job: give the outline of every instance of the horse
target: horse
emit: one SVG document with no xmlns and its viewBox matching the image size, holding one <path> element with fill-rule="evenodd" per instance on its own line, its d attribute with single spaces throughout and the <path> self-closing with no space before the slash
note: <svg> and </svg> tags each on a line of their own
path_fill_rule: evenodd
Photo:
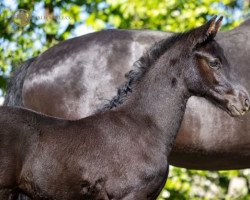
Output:
<svg viewBox="0 0 250 200">
<path fill-rule="evenodd" d="M 21 66 L 15 73 L 9 84 L 4 105 L 15 106 L 21 106 L 56 117 L 71 119 L 79 119 L 90 115 L 94 113 L 116 94 L 116 89 L 127 79 L 123 76 L 133 68 L 133 64 L 151 44 L 166 37 L 170 37 L 174 33 L 144 30 L 104 30 L 64 41 L 46 51 L 40 55 L 25 62 Z M 240 120 L 236 119 L 232 119 L 207 101 L 199 97 L 192 97 L 188 102 L 186 113 L 179 133 L 169 159 L 170 164 L 180 167 L 209 170 L 241 169 L 250 167 L 250 147 L 249 149 L 250 138 L 248 135 L 250 129 L 249 114 L 245 116 Z M 248 74 L 250 74 L 250 42 L 249 38 L 250 32 L 250 18 L 237 28 L 226 32 L 219 32 L 217 36 L 217 40 L 224 50 L 232 67 L 231 69 L 234 76 L 238 78 L 243 86 L 250 90 L 250 84 Z"/>
<path fill-rule="evenodd" d="M 69 120 L 50 117 L 21 107 L 10 107 L 4 106 L 0 108 L 0 200 L 16 199 L 20 191 L 33 199 L 58 199 L 62 200 L 75 199 L 130 200 L 152 200 L 157 198 L 168 177 L 168 158 L 175 138 L 182 121 L 188 99 L 192 96 L 200 96 L 206 98 L 215 105 L 234 117 L 244 115 L 249 109 L 249 96 L 246 90 L 232 78 L 228 61 L 224 55 L 223 50 L 214 38 L 221 25 L 222 17 L 217 20 L 216 16 L 203 25 L 187 32 L 175 35 L 156 43 L 135 63 L 136 67 L 127 76 L 128 80 L 119 88 L 117 94 L 100 112 L 79 120 Z M 109 107 L 114 105 L 113 102 L 120 102 L 119 106 Z"/>
</svg>

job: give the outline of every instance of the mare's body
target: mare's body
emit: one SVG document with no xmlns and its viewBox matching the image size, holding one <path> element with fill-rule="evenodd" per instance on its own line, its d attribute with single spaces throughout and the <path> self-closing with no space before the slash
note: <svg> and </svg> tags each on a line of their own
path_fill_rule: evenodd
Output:
<svg viewBox="0 0 250 200">
<path fill-rule="evenodd" d="M 155 200 L 162 189 L 167 178 L 168 168 L 168 157 L 183 117 L 188 98 L 192 95 L 203 96 L 233 116 L 240 116 L 250 109 L 249 96 L 244 88 L 231 79 L 228 63 L 221 47 L 213 40 L 220 26 L 222 18 L 212 18 L 208 23 L 189 32 L 166 39 L 152 46 L 148 52 L 138 60 L 136 69 L 129 73 L 127 82 L 118 90 L 118 94 L 111 101 L 101 112 L 86 118 L 74 121 L 53 118 L 20 108 L 6 107 L 0 107 L 0 200 L 15 200 L 20 192 L 25 194 L 34 199 L 73 200 L 109 200 Z M 116 109 L 114 102 L 122 103 Z M 106 110 L 109 106 L 113 108 Z"/>
</svg>

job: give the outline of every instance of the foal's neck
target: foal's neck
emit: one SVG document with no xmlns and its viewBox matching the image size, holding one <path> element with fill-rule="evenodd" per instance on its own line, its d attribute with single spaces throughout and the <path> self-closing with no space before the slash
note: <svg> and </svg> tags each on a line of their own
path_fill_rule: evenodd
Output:
<svg viewBox="0 0 250 200">
<path fill-rule="evenodd" d="M 165 62 L 158 61 L 153 65 L 137 85 L 133 88 L 132 93 L 128 95 L 127 100 L 116 110 L 121 110 L 135 116 L 135 119 L 143 117 L 150 118 L 160 132 L 158 133 L 151 133 L 154 134 L 161 134 L 162 137 L 166 142 L 167 153 L 169 153 L 173 142 L 180 126 L 184 114 L 187 101 L 190 96 L 186 87 L 183 79 L 182 68 L 178 65 L 167 67 L 161 64 Z"/>
</svg>

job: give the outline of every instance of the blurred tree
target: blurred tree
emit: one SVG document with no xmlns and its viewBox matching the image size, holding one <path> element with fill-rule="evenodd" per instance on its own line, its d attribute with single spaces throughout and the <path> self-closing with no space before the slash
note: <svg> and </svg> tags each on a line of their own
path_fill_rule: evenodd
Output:
<svg viewBox="0 0 250 200">
<path fill-rule="evenodd" d="M 77 26 L 85 23 L 97 30 L 105 28 L 128 28 L 132 29 L 136 28 L 140 29 L 145 28 L 150 29 L 172 31 L 183 31 L 192 28 L 201 24 L 211 15 L 218 14 L 226 16 L 225 28 L 235 27 L 242 18 L 244 9 L 249 6 L 249 1 L 237 0 L 204 0 L 200 1 L 194 0 L 187 1 L 179 0 L 148 0 L 144 1 L 138 0 L 86 0 L 82 1 L 78 0 L 69 0 L 61 1 L 47 0 L 42 2 L 37 0 L 16 0 L 10 1 L 4 0 L 0 2 L 0 32 L 1 36 L 0 41 L 1 45 L 0 50 L 0 88 L 5 89 L 7 76 L 9 71 L 17 66 L 21 62 L 30 57 L 35 56 L 60 41 L 70 37 Z M 30 23 L 25 26 L 18 26 L 14 23 L 13 16 L 18 9 L 24 9 L 30 14 Z"/>
<path fill-rule="evenodd" d="M 237 170 L 214 172 L 209 171 L 189 170 L 182 168 L 171 167 L 168 181 L 161 195 L 158 199 L 159 200 L 169 199 L 174 200 L 185 200 L 189 199 L 196 200 L 209 200 L 207 199 L 216 200 L 250 200 L 250 186 L 249 188 L 250 180 L 250 170 Z M 237 181 L 237 188 L 232 184 L 234 180 L 238 180 L 243 180 L 240 182 L 241 186 Z"/>
<path fill-rule="evenodd" d="M 20 62 L 37 55 L 55 44 L 72 36 L 74 31 L 79 25 L 86 24 L 96 30 L 107 28 L 140 29 L 151 29 L 177 32 L 186 30 L 202 24 L 208 18 L 215 14 L 225 16 L 224 30 L 237 26 L 243 18 L 249 14 L 249 0 L 203 0 L 199 1 L 195 0 L 186 1 L 182 0 L 109 0 L 64 0 L 66 1 L 52 0 L 41 1 L 35 0 L 14 0 L 10 1 L 4 0 L 0 2 L 0 64 L 0 89 L 5 90 L 6 82 L 11 70 L 18 66 Z M 159 200 L 166 199 L 166 198 L 175 200 L 194 199 L 250 199 L 250 170 L 218 172 L 197 171 L 171 167 L 170 176 L 165 188 Z M 230 180 L 236 177 L 241 177 L 245 181 L 245 185 L 240 191 L 230 192 Z M 26 25 L 20 26 L 20 17 L 16 17 L 18 9 L 22 9 L 27 10 L 30 22 Z"/>
<path fill-rule="evenodd" d="M 70 0 L 61 1 L 47 0 L 42 2 L 37 0 L 23 0 L 9 1 L 0 1 L 0 44 L 1 42 L 0 51 L 0 88 L 5 90 L 7 76 L 6 72 L 18 66 L 20 62 L 37 55 L 43 51 L 57 43 L 59 41 L 67 39 L 75 28 L 81 23 L 85 23 L 81 17 L 81 14 L 96 12 L 98 3 L 103 2 L 99 0 L 94 1 L 88 0 L 83 1 L 79 0 L 68 1 Z M 17 19 L 13 17 L 20 9 L 26 10 L 29 13 L 30 21 L 26 26 L 21 26 L 17 23 Z"/>
<path fill-rule="evenodd" d="M 194 0 L 187 1 L 179 0 L 148 0 L 144 1 L 138 0 L 107 0 L 96 12 L 92 12 L 87 20 L 87 24 L 91 25 L 96 29 L 102 29 L 108 26 L 125 29 L 127 28 L 134 29 L 151 29 L 177 32 L 186 30 L 202 24 L 204 23 L 208 16 L 214 15 L 216 14 L 225 16 L 226 26 L 231 27 L 238 25 L 241 16 L 247 7 L 247 2 L 234 0 L 204 0 L 200 1 Z"/>
</svg>

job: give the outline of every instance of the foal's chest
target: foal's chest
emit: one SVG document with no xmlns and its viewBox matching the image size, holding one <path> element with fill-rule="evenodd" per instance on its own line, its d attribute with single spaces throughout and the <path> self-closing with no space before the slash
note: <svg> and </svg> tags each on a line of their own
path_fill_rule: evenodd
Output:
<svg viewBox="0 0 250 200">
<path fill-rule="evenodd" d="M 168 167 L 167 162 L 162 161 L 155 165 L 149 164 L 144 162 L 136 165 L 131 165 L 125 173 L 120 177 L 109 177 L 105 185 L 107 193 L 114 199 L 142 199 L 148 199 L 152 200 L 156 198 L 159 194 L 164 186 L 167 179 L 168 171 Z"/>
</svg>

